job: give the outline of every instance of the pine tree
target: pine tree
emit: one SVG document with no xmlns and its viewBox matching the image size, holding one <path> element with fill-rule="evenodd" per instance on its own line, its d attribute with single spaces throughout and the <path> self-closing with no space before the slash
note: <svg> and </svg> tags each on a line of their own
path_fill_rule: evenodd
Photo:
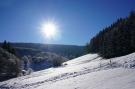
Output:
<svg viewBox="0 0 135 89">
<path fill-rule="evenodd" d="M 10 42 L 8 42 L 5 40 L 2 45 L 3 46 L 1 47 L 10 53 L 14 54 L 15 56 L 16 54 L 16 53 L 15 49 L 11 46 Z"/>
</svg>

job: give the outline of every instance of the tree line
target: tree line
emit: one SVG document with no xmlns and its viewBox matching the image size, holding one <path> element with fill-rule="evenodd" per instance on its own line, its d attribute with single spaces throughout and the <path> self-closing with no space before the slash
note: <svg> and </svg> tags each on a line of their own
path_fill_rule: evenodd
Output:
<svg viewBox="0 0 135 89">
<path fill-rule="evenodd" d="M 125 55 L 130 53 L 135 52 L 135 11 L 131 11 L 133 12 L 130 12 L 129 16 L 128 16 L 125 18 L 120 18 L 115 22 L 109 26 L 105 28 L 101 31 L 95 36 L 91 39 L 89 43 L 87 43 L 86 48 L 88 53 L 97 53 L 101 56 L 105 58 L 111 58 Z"/>
</svg>

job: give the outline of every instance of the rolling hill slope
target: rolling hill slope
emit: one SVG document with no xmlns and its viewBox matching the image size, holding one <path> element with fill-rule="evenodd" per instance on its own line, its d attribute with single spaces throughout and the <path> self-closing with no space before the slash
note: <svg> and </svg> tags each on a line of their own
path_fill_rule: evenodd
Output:
<svg viewBox="0 0 135 89">
<path fill-rule="evenodd" d="M 16 78 L 7 81 L 1 82 L 0 83 L 0 88 L 15 89 L 134 89 L 135 85 L 135 76 L 134 78 L 135 72 L 135 68 L 134 70 L 135 64 L 135 53 L 133 53 L 128 55 L 120 57 L 109 59 L 103 59 L 96 54 L 88 54 L 63 63 L 63 66 L 58 68 L 51 68 L 37 72 L 33 72 L 33 73 L 29 75 Z"/>
</svg>

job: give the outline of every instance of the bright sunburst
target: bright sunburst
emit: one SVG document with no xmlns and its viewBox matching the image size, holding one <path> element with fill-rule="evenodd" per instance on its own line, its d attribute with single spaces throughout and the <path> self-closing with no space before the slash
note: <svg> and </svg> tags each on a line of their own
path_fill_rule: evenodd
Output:
<svg viewBox="0 0 135 89">
<path fill-rule="evenodd" d="M 42 24 L 41 31 L 42 29 L 42 32 L 48 39 L 53 38 L 56 36 L 57 32 L 57 28 L 56 24 L 55 24 L 51 22 L 47 22 L 47 23 Z"/>
</svg>

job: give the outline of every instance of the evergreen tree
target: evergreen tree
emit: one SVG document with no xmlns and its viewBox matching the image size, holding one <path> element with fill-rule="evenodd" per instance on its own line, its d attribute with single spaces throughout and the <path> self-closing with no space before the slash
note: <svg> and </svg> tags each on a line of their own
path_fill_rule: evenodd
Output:
<svg viewBox="0 0 135 89">
<path fill-rule="evenodd" d="M 10 53 L 14 54 L 15 56 L 16 54 L 15 49 L 12 47 L 10 43 L 5 40 L 2 45 L 2 48 L 9 52 Z"/>
</svg>

